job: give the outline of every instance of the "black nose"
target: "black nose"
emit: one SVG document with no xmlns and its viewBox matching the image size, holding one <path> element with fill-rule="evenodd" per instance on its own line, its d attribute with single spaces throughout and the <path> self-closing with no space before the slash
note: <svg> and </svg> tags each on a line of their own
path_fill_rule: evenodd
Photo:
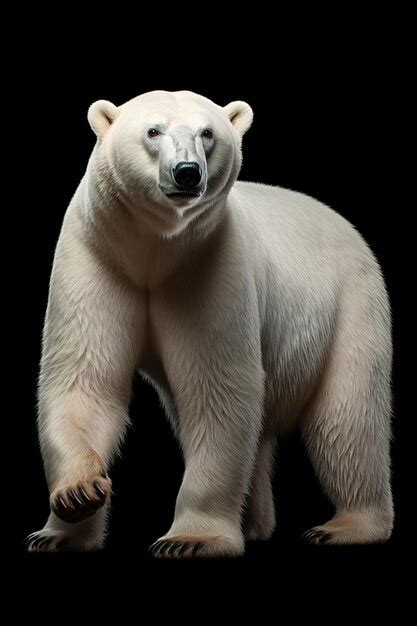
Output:
<svg viewBox="0 0 417 626">
<path fill-rule="evenodd" d="M 176 183 L 179 186 L 186 189 L 193 189 L 200 183 L 202 174 L 200 166 L 197 162 L 193 162 L 181 161 L 175 167 L 173 171 L 173 176 Z"/>
</svg>

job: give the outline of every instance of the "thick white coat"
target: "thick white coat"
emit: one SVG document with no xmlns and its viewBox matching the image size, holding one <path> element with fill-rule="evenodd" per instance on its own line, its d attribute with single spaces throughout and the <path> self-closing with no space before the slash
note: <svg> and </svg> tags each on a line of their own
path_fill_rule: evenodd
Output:
<svg viewBox="0 0 417 626">
<path fill-rule="evenodd" d="M 171 529 L 154 550 L 160 556 L 237 555 L 244 551 L 244 538 L 263 539 L 270 537 L 276 524 L 270 479 L 275 440 L 279 434 L 298 423 L 321 484 L 335 506 L 335 517 L 306 535 L 314 542 L 342 543 L 384 541 L 390 536 L 393 517 L 389 471 L 391 337 L 389 304 L 379 266 L 364 240 L 346 220 L 323 204 L 300 193 L 253 183 L 235 182 L 240 166 L 240 142 L 253 117 L 249 106 L 238 101 L 223 108 L 190 92 L 151 92 L 118 107 L 103 100 L 92 105 L 88 118 L 98 137 L 87 171 L 68 209 L 56 251 L 44 335 L 39 394 L 39 426 L 42 451 L 54 511 L 80 510 L 90 517 L 69 524 L 52 512 L 44 529 L 30 536 L 31 550 L 96 549 L 103 545 L 107 504 L 92 515 L 87 502 L 99 507 L 112 486 L 106 473 L 126 429 L 132 376 L 137 368 L 156 387 L 183 450 L 186 468 Z M 190 150 L 201 165 L 204 188 L 196 200 L 171 199 L 164 195 L 161 181 L 168 180 L 174 159 L 190 160 Z M 155 125 L 162 131 L 154 141 L 145 133 Z M 214 138 L 206 138 L 199 132 L 209 124 Z"/>
</svg>

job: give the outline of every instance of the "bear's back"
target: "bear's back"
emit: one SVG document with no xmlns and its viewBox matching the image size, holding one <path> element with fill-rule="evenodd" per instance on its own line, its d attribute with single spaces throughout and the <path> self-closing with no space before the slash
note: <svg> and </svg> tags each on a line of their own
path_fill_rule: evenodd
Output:
<svg viewBox="0 0 417 626">
<path fill-rule="evenodd" d="M 320 274 L 328 269 L 331 274 L 338 265 L 344 268 L 350 266 L 355 267 L 365 261 L 376 263 L 373 254 L 360 234 L 348 221 L 335 211 L 321 202 L 304 194 L 287 189 L 249 182 L 237 181 L 231 195 L 232 206 L 239 218 L 252 248 L 256 249 L 259 254 L 265 254 L 283 268 L 287 266 L 304 270 L 320 268 Z"/>
</svg>

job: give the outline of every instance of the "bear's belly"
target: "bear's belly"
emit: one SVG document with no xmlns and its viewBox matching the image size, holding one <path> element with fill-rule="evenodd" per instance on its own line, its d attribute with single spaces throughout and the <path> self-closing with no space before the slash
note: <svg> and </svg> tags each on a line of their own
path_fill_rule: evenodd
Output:
<svg viewBox="0 0 417 626">
<path fill-rule="evenodd" d="M 293 426 L 302 413 L 312 395 L 324 368 L 326 356 L 331 348 L 334 336 L 337 306 L 337 299 L 325 294 L 315 300 L 309 297 L 308 290 L 304 290 L 304 298 L 299 298 L 297 304 L 294 297 L 285 297 L 278 287 L 269 296 L 266 303 L 266 314 L 263 320 L 261 338 L 263 366 L 266 375 L 265 386 L 265 414 L 267 423 L 284 430 Z"/>
</svg>

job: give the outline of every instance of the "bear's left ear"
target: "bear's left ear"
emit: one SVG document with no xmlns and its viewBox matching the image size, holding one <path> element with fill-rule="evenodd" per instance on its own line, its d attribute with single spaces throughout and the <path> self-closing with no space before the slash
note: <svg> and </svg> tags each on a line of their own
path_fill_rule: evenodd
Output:
<svg viewBox="0 0 417 626">
<path fill-rule="evenodd" d="M 118 108 L 114 104 L 109 101 L 104 100 L 100 100 L 93 103 L 89 108 L 87 118 L 88 116 L 88 121 L 92 129 L 98 137 L 102 137 L 111 125 L 117 116 L 118 112 Z"/>
<path fill-rule="evenodd" d="M 230 121 L 240 135 L 243 136 L 250 127 L 252 123 L 253 119 L 253 112 L 250 106 L 246 103 L 242 101 L 234 101 L 225 106 L 223 110 L 224 110 Z"/>
</svg>

